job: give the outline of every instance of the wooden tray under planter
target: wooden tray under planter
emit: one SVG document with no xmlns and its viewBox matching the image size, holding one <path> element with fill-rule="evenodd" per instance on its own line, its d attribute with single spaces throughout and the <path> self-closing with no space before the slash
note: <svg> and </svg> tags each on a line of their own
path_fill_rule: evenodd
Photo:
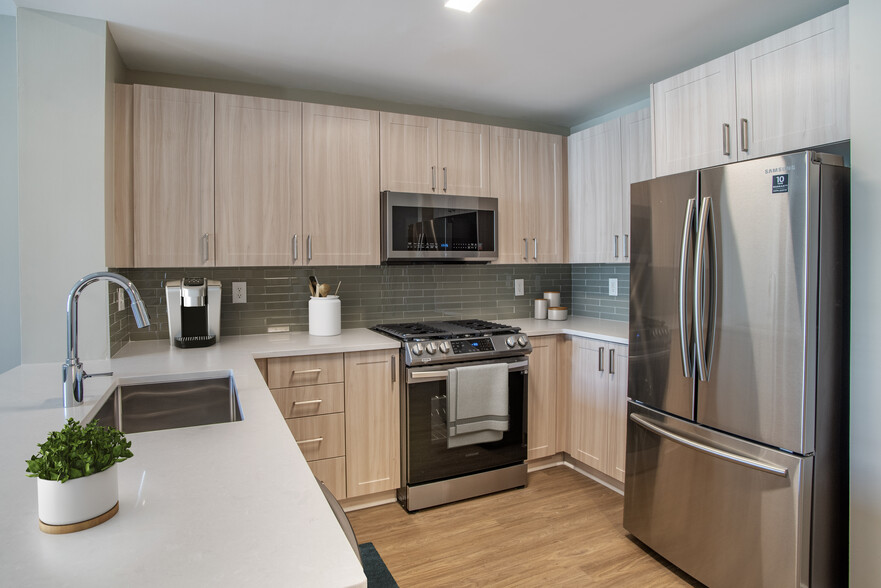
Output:
<svg viewBox="0 0 881 588">
<path fill-rule="evenodd" d="M 104 513 L 93 518 L 75 523 L 60 525 L 49 525 L 38 519 L 40 531 L 50 534 L 64 534 L 76 532 L 94 527 L 110 519 L 118 513 L 119 507 L 118 501 L 111 509 Z"/>
</svg>

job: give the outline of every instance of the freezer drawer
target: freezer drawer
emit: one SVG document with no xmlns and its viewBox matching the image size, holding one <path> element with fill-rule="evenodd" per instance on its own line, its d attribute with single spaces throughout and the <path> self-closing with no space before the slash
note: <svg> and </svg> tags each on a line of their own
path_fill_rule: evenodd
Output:
<svg viewBox="0 0 881 588">
<path fill-rule="evenodd" d="M 624 524 L 626 530 L 694 578 L 712 587 L 795 587 L 810 585 L 810 526 L 813 458 L 798 456 L 763 447 L 630 403 L 628 413 Z"/>
</svg>

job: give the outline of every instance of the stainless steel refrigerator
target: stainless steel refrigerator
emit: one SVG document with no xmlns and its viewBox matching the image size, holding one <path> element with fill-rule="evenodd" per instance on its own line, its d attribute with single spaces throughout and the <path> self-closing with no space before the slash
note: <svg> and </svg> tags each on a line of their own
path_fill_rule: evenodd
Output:
<svg viewBox="0 0 881 588">
<path fill-rule="evenodd" d="M 847 583 L 849 286 L 849 172 L 838 157 L 806 151 L 678 174 L 631 185 L 631 264 L 628 407 L 624 526 L 636 538 L 693 577 L 710 586 L 841 586 Z"/>
</svg>

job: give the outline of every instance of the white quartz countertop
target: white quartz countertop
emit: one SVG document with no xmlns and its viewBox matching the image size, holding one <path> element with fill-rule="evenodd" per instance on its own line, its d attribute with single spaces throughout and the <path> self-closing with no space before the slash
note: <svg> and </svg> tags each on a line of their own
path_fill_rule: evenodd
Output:
<svg viewBox="0 0 881 588">
<path fill-rule="evenodd" d="M 84 361 L 87 372 L 113 371 L 115 376 L 86 379 L 84 405 L 66 410 L 61 407 L 61 364 L 25 364 L 0 375 L 0 462 L 5 472 L 0 490 L 3 526 L 0 536 L 0 564 L 4 584 L 19 586 L 194 586 L 366 586 L 364 573 L 313 477 L 253 360 L 258 358 L 399 348 L 399 342 L 365 329 L 349 329 L 334 337 L 314 337 L 302 332 L 223 338 L 217 345 L 203 349 L 176 350 L 166 340 L 129 343 L 113 360 Z M 241 422 L 130 434 L 134 457 L 118 465 L 120 511 L 114 518 L 92 529 L 67 535 L 46 535 L 38 529 L 36 480 L 25 476 L 25 463 L 50 430 L 59 430 L 69 416 L 82 420 L 118 384 L 167 374 L 234 375 L 243 417 Z M 625 322 L 575 317 L 562 321 L 524 319 L 508 321 L 530 335 L 569 334 L 627 344 L 628 330 Z"/>
<path fill-rule="evenodd" d="M 66 411 L 61 406 L 61 363 L 23 365 L 0 375 L 0 463 L 4 471 L 0 493 L 3 525 L 0 534 L 0 584 L 12 586 L 330 586 L 366 586 L 365 575 L 293 438 L 252 358 L 261 357 L 398 348 L 397 342 L 364 329 L 352 329 L 334 337 L 310 337 L 306 332 L 227 338 L 207 349 L 174 350 L 167 340 L 130 343 L 116 359 L 84 362 L 87 372 L 115 371 L 114 376 L 85 380 L 85 405 Z M 238 422 L 127 435 L 135 456 L 119 465 L 119 514 L 93 529 L 66 535 L 46 535 L 38 529 L 36 479 L 25 477 L 26 459 L 35 454 L 49 431 L 61 429 L 68 415 L 81 420 L 119 382 L 160 374 L 213 373 L 233 373 L 239 394 L 243 420 Z"/>
</svg>

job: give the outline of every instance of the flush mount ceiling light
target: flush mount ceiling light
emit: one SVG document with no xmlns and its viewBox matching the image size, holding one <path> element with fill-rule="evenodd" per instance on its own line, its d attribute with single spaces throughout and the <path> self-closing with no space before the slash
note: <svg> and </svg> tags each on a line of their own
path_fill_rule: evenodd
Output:
<svg viewBox="0 0 881 588">
<path fill-rule="evenodd" d="M 482 1 L 480 0 L 449 0 L 445 3 L 445 7 L 454 9 L 469 13 Z"/>
</svg>

